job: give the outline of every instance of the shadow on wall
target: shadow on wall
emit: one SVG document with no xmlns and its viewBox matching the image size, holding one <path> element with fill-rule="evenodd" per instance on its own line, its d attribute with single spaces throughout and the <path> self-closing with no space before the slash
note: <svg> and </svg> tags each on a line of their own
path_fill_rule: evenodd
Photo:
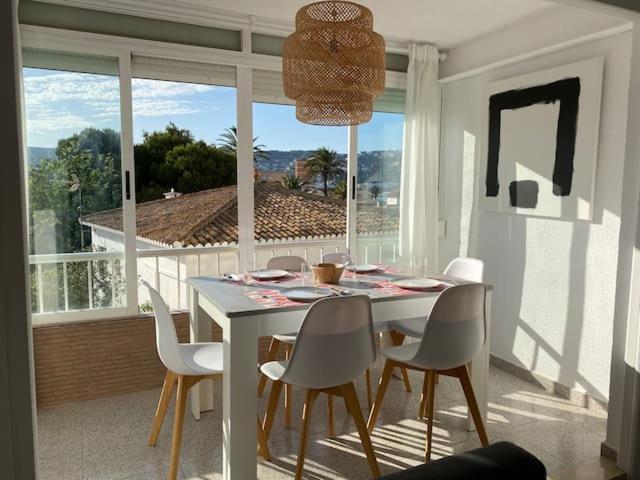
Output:
<svg viewBox="0 0 640 480">
<path fill-rule="evenodd" d="M 486 261 L 486 280 L 497 288 L 493 305 L 493 335 L 499 340 L 502 352 L 508 344 L 510 356 L 504 359 L 535 372 L 544 356 L 548 366 L 551 361 L 557 365 L 557 382 L 572 388 L 577 386 L 598 399 L 606 399 L 608 394 L 594 385 L 579 369 L 581 355 L 589 355 L 583 349 L 584 312 L 587 275 L 587 254 L 590 236 L 590 223 L 580 221 L 572 222 L 536 219 L 518 215 L 503 215 L 477 211 L 476 202 L 477 188 L 482 188 L 482 181 L 468 185 L 469 175 L 474 175 L 474 167 L 479 159 L 477 135 L 468 131 L 461 131 L 457 139 L 463 146 L 456 167 L 463 174 L 457 176 L 459 184 L 455 190 L 461 194 L 457 202 L 460 209 L 460 228 L 456 250 L 460 256 L 475 256 Z M 563 259 L 553 248 L 553 242 L 542 245 L 527 245 L 528 221 L 558 223 L 560 231 L 569 231 L 571 236 L 565 285 L 566 293 L 562 299 L 566 305 L 566 313 L 556 312 L 556 318 L 564 318 L 563 334 L 556 342 L 547 340 L 536 322 L 528 322 L 523 313 L 531 312 L 531 292 L 524 289 L 534 287 L 541 306 L 545 301 L 545 292 L 551 297 L 559 297 L 555 290 L 558 278 L 552 279 L 558 265 Z M 534 286 L 532 280 L 525 286 L 527 263 L 537 265 L 536 270 L 549 276 L 549 283 Z M 593 224 L 602 224 L 603 208 L 596 201 Z M 543 282 L 544 276 L 537 275 L 538 282 Z M 523 310 L 523 301 L 527 296 L 528 303 Z"/>
</svg>

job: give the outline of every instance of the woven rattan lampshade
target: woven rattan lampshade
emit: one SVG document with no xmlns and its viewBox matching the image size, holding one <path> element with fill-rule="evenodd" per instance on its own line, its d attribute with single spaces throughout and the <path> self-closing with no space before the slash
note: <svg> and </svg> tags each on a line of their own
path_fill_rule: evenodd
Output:
<svg viewBox="0 0 640 480">
<path fill-rule="evenodd" d="M 284 41 L 283 72 L 284 89 L 287 96 L 296 101 L 296 118 L 302 122 L 319 125 L 355 125 L 367 122 L 371 118 L 374 98 L 383 93 L 385 82 L 385 46 L 383 37 L 373 31 L 373 15 L 369 9 L 355 3 L 344 1 L 322 1 L 305 6 L 296 13 L 296 31 Z"/>
</svg>

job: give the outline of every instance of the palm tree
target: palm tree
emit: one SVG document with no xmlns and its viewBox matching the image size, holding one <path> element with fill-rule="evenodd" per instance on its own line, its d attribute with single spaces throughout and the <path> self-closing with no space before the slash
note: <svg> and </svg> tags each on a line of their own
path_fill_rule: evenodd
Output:
<svg viewBox="0 0 640 480">
<path fill-rule="evenodd" d="M 325 198 L 328 193 L 328 182 L 334 180 L 341 176 L 342 170 L 335 151 L 327 149 L 326 147 L 322 147 L 313 152 L 307 160 L 306 165 L 307 172 L 310 177 L 317 176 L 321 176 L 324 185 L 323 190 Z"/>
<path fill-rule="evenodd" d="M 282 177 L 281 182 L 282 186 L 288 189 L 295 190 L 301 190 L 306 183 L 301 178 L 296 176 L 292 174 L 286 174 Z"/>
<path fill-rule="evenodd" d="M 336 184 L 333 191 L 334 195 L 335 195 L 343 200 L 346 200 L 347 196 L 347 180 L 343 179 L 336 183 Z"/>
<path fill-rule="evenodd" d="M 237 138 L 237 127 L 234 125 L 224 130 L 224 131 L 218 139 L 220 144 L 220 148 L 233 154 L 237 154 L 237 147 L 238 143 Z M 256 143 L 259 137 L 253 137 L 253 150 L 254 162 L 260 159 L 269 160 L 269 155 L 264 151 L 265 145 Z"/>
</svg>

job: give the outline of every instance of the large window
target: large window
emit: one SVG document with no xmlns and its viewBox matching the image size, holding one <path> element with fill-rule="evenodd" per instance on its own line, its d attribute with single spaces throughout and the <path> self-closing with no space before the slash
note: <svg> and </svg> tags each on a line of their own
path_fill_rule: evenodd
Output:
<svg viewBox="0 0 640 480">
<path fill-rule="evenodd" d="M 400 179 L 404 114 L 398 113 L 374 112 L 371 121 L 358 127 L 358 166 L 356 231 L 357 239 L 357 262 L 394 263 L 398 261 L 398 250 Z"/>
<path fill-rule="evenodd" d="M 110 59 L 26 52 L 23 72 L 26 118 L 29 245 L 31 274 L 32 306 L 33 313 L 49 313 L 61 311 L 122 307 L 126 305 L 124 265 L 124 247 L 109 248 L 96 242 L 90 218 L 97 212 L 108 210 L 119 213 L 119 223 L 113 227 L 122 229 L 122 187 L 120 131 L 120 100 L 117 61 Z M 54 70 L 53 65 L 65 66 Z"/>
<path fill-rule="evenodd" d="M 301 123 L 295 118 L 295 106 L 254 102 L 253 108 L 255 203 L 255 224 L 256 260 L 259 266 L 264 266 L 270 257 L 276 255 L 298 255 L 315 262 L 320 261 L 323 253 L 344 250 L 346 241 L 347 171 L 347 129 L 343 127 L 314 126 Z"/>
<path fill-rule="evenodd" d="M 252 118 L 241 117 L 243 125 L 253 122 L 253 175 L 238 179 L 237 145 L 238 105 L 249 93 L 236 86 L 236 67 L 138 56 L 131 57 L 131 80 L 119 75 L 119 63 L 127 73 L 129 57 L 111 58 L 33 50 L 24 51 L 30 267 L 33 310 L 36 323 L 115 316 L 151 310 L 146 288 L 136 287 L 135 273 L 157 288 L 172 310 L 188 307 L 187 277 L 240 271 L 240 250 L 255 247 L 254 266 L 261 267 L 274 255 L 298 255 L 318 263 L 324 253 L 346 251 L 348 241 L 358 262 L 389 263 L 397 260 L 400 166 L 403 119 L 403 91 L 388 91 L 377 102 L 372 121 L 357 128 L 357 159 L 352 159 L 357 173 L 356 198 L 348 196 L 349 135 L 346 127 L 311 126 L 297 121 L 294 108 L 284 94 L 279 72 L 254 69 Z M 254 189 L 254 245 L 239 239 L 238 193 Z"/>
</svg>

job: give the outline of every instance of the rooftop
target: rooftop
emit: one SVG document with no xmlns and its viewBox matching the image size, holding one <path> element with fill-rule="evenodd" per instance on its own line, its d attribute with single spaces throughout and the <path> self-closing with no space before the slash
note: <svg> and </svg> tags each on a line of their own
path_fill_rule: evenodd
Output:
<svg viewBox="0 0 640 480">
<path fill-rule="evenodd" d="M 238 243 L 238 223 L 237 190 L 234 185 L 137 204 L 136 209 L 137 237 L 156 243 L 172 246 L 200 246 Z M 346 232 L 346 201 L 338 198 L 327 198 L 286 188 L 276 182 L 260 182 L 255 185 L 255 228 L 256 240 L 265 242 L 278 240 L 332 238 L 344 236 Z M 379 209 L 373 210 L 359 209 L 357 225 L 358 234 L 381 234 L 398 231 L 398 217 Z M 122 232 L 122 208 L 87 215 L 83 219 L 83 224 L 118 232 Z"/>
</svg>

